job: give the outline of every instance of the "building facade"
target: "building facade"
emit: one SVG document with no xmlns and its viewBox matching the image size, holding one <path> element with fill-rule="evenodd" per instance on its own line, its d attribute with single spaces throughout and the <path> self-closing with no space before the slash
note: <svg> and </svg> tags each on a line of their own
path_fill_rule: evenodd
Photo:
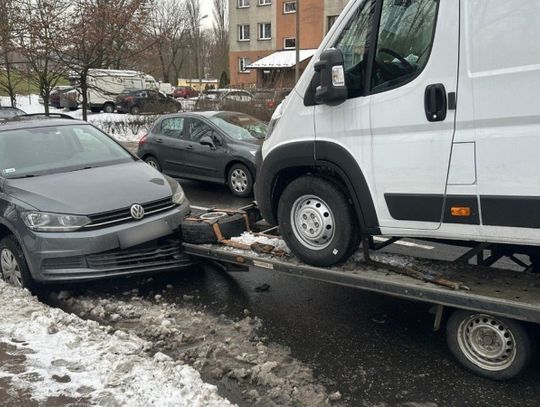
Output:
<svg viewBox="0 0 540 407">
<path fill-rule="evenodd" d="M 291 87 L 294 83 L 295 60 L 291 62 L 296 46 L 296 17 L 297 7 L 300 7 L 300 35 L 299 42 L 302 58 L 299 69 L 303 70 L 310 58 L 318 47 L 324 36 L 346 4 L 349 0 L 277 0 L 229 0 L 229 25 L 230 30 L 229 57 L 231 80 L 231 85 L 238 87 Z"/>
</svg>

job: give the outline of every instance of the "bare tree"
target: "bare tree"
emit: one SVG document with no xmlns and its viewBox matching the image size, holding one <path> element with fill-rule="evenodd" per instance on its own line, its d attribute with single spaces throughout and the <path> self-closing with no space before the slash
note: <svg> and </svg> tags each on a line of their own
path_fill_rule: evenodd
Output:
<svg viewBox="0 0 540 407">
<path fill-rule="evenodd" d="M 82 96 L 83 119 L 87 120 L 88 94 L 88 71 L 93 68 L 107 68 L 116 64 L 121 60 L 126 59 L 141 51 L 137 48 L 140 42 L 136 40 L 142 36 L 142 32 L 149 11 L 148 0 L 121 0 L 114 2 L 107 0 L 76 0 L 71 2 L 68 10 L 63 20 L 67 22 L 58 33 L 55 52 L 58 58 L 77 76 Z"/>
<path fill-rule="evenodd" d="M 228 74 L 228 43 L 229 39 L 228 26 L 228 19 L 227 0 L 213 0 L 213 15 L 214 19 L 213 26 L 213 40 L 211 45 L 212 51 L 212 72 L 215 77 L 222 77 L 224 72 L 226 77 Z"/>
<path fill-rule="evenodd" d="M 179 3 L 174 0 L 160 0 L 155 5 L 150 15 L 149 28 L 149 34 L 154 43 L 154 47 L 156 51 L 160 66 L 161 76 L 164 82 L 171 82 L 176 83 L 185 61 L 186 55 L 186 48 L 189 32 L 186 21 L 187 10 L 184 3 Z"/>
<path fill-rule="evenodd" d="M 11 0 L 0 0 L 0 89 L 9 95 L 11 104 L 14 108 L 16 104 L 16 89 L 18 85 L 24 79 L 18 69 L 14 43 L 14 21 L 18 11 L 15 2 Z"/>
<path fill-rule="evenodd" d="M 28 80 L 34 83 L 39 90 L 40 95 L 43 99 L 45 109 L 45 113 L 49 114 L 49 100 L 51 91 L 62 77 L 66 75 L 64 65 L 59 62 L 54 52 L 55 48 L 55 35 L 60 28 L 58 25 L 69 6 L 65 0 L 19 0 L 19 9 L 16 27 L 17 31 L 16 39 L 17 49 L 24 58 L 28 69 Z"/>
<path fill-rule="evenodd" d="M 201 16 L 200 4 L 200 0 L 186 0 L 187 20 L 190 34 L 191 44 L 191 53 L 194 57 L 196 65 L 196 73 L 199 80 L 199 88 L 201 88 L 202 69 L 201 64 L 202 45 L 201 24 L 201 19 L 207 16 Z"/>
</svg>

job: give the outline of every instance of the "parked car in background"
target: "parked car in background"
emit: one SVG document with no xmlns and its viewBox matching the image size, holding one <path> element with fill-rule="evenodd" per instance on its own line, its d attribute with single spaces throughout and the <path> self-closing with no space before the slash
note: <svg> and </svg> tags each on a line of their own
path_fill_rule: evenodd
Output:
<svg viewBox="0 0 540 407">
<path fill-rule="evenodd" d="M 218 183 L 227 184 L 234 195 L 241 197 L 251 196 L 256 175 L 255 155 L 266 134 L 266 124 L 253 117 L 242 113 L 228 112 L 193 112 L 168 115 L 157 120 L 150 131 L 139 142 L 137 155 L 150 165 L 166 174 L 179 178 L 185 178 Z"/>
<path fill-rule="evenodd" d="M 61 95 L 65 92 L 75 89 L 75 87 L 71 86 L 56 86 L 58 87 L 54 87 L 50 94 L 49 99 L 49 105 L 56 108 L 61 108 Z"/>
<path fill-rule="evenodd" d="M 291 89 L 280 89 L 276 90 L 272 89 L 259 89 L 253 92 L 253 106 L 257 108 L 275 109 L 291 91 Z"/>
<path fill-rule="evenodd" d="M 167 82 L 160 82 L 158 83 L 159 87 L 158 90 L 168 96 L 173 96 L 174 87 L 169 83 Z"/>
<path fill-rule="evenodd" d="M 201 94 L 195 105 L 195 110 L 239 110 L 235 108 L 239 105 L 243 105 L 248 104 L 253 101 L 253 96 L 249 91 L 233 89 L 216 89 L 214 90 L 207 90 L 201 93 Z"/>
<path fill-rule="evenodd" d="M 72 110 L 77 110 L 81 106 L 82 102 L 82 96 L 79 88 L 72 88 L 60 93 L 60 107 L 66 109 Z"/>
<path fill-rule="evenodd" d="M 4 107 L 0 106 L 0 120 L 5 119 L 7 119 L 26 114 L 23 110 L 13 107 L 8 106 Z"/>
<path fill-rule="evenodd" d="M 31 288 L 35 282 L 57 282 L 80 281 L 176 269 L 190 265 L 190 260 L 184 255 L 176 233 L 182 220 L 189 211 L 189 204 L 180 185 L 173 179 L 163 175 L 134 156 L 102 131 L 83 121 L 34 116 L 18 117 L 5 122 L 0 128 L 0 208 L 4 208 L 0 213 L 0 270 L 4 280 L 15 286 Z"/>
<path fill-rule="evenodd" d="M 180 111 L 182 107 L 180 102 L 160 92 L 152 90 L 137 90 L 124 93 L 120 95 L 116 98 L 116 108 L 119 113 L 129 113 L 133 114 L 150 113 L 168 113 Z"/>
<path fill-rule="evenodd" d="M 200 94 L 190 86 L 177 86 L 173 91 L 172 97 L 177 98 L 181 98 L 185 99 L 198 96 Z"/>
</svg>

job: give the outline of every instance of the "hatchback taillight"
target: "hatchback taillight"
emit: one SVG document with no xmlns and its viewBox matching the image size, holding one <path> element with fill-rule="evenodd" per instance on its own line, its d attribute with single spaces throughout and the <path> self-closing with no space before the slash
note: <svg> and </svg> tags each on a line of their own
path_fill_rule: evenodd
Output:
<svg viewBox="0 0 540 407">
<path fill-rule="evenodd" d="M 145 144 L 146 144 L 148 136 L 148 134 L 145 134 L 139 139 L 138 146 L 141 147 Z"/>
</svg>

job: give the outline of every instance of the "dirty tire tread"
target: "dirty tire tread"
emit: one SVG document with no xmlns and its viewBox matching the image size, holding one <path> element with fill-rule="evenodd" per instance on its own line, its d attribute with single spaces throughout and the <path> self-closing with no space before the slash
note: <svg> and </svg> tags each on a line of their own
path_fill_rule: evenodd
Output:
<svg viewBox="0 0 540 407">
<path fill-rule="evenodd" d="M 305 263 L 315 266 L 326 267 L 341 264 L 347 260 L 359 247 L 359 233 L 357 220 L 353 207 L 343 190 L 327 179 L 315 176 L 303 176 L 292 181 L 285 189 L 280 198 L 278 209 L 278 218 L 281 232 L 285 241 L 295 256 Z M 323 199 L 331 208 L 334 215 L 336 227 L 336 233 L 330 245 L 322 250 L 311 250 L 298 241 L 294 234 L 290 219 L 290 212 L 296 199 L 303 195 L 316 195 Z"/>
<path fill-rule="evenodd" d="M 201 244 L 216 243 L 217 239 L 213 230 L 212 225 L 204 222 L 188 220 L 184 220 L 181 227 L 182 233 L 182 237 L 185 242 L 195 244 Z M 221 219 L 217 222 L 220 226 L 222 233 L 226 239 L 237 236 L 240 236 L 246 229 L 245 218 L 239 214 L 235 214 Z"/>
<path fill-rule="evenodd" d="M 24 287 L 32 291 L 37 287 L 32 277 L 27 264 L 24 254 L 20 245 L 16 239 L 13 235 L 9 235 L 0 240 L 0 253 L 4 247 L 8 249 L 15 255 L 20 268 Z"/>
<path fill-rule="evenodd" d="M 473 314 L 479 314 L 479 312 L 474 312 L 462 310 L 455 310 L 448 320 L 446 328 L 446 336 L 448 347 L 453 355 L 464 368 L 480 376 L 491 380 L 502 381 L 513 379 L 521 375 L 527 368 L 533 356 L 533 350 L 530 337 L 527 331 L 526 326 L 519 322 L 506 318 L 496 317 L 512 331 L 516 344 L 517 353 L 515 362 L 507 368 L 501 371 L 488 371 L 477 366 L 468 360 L 461 350 L 457 339 L 458 329 L 462 320 Z"/>
</svg>

